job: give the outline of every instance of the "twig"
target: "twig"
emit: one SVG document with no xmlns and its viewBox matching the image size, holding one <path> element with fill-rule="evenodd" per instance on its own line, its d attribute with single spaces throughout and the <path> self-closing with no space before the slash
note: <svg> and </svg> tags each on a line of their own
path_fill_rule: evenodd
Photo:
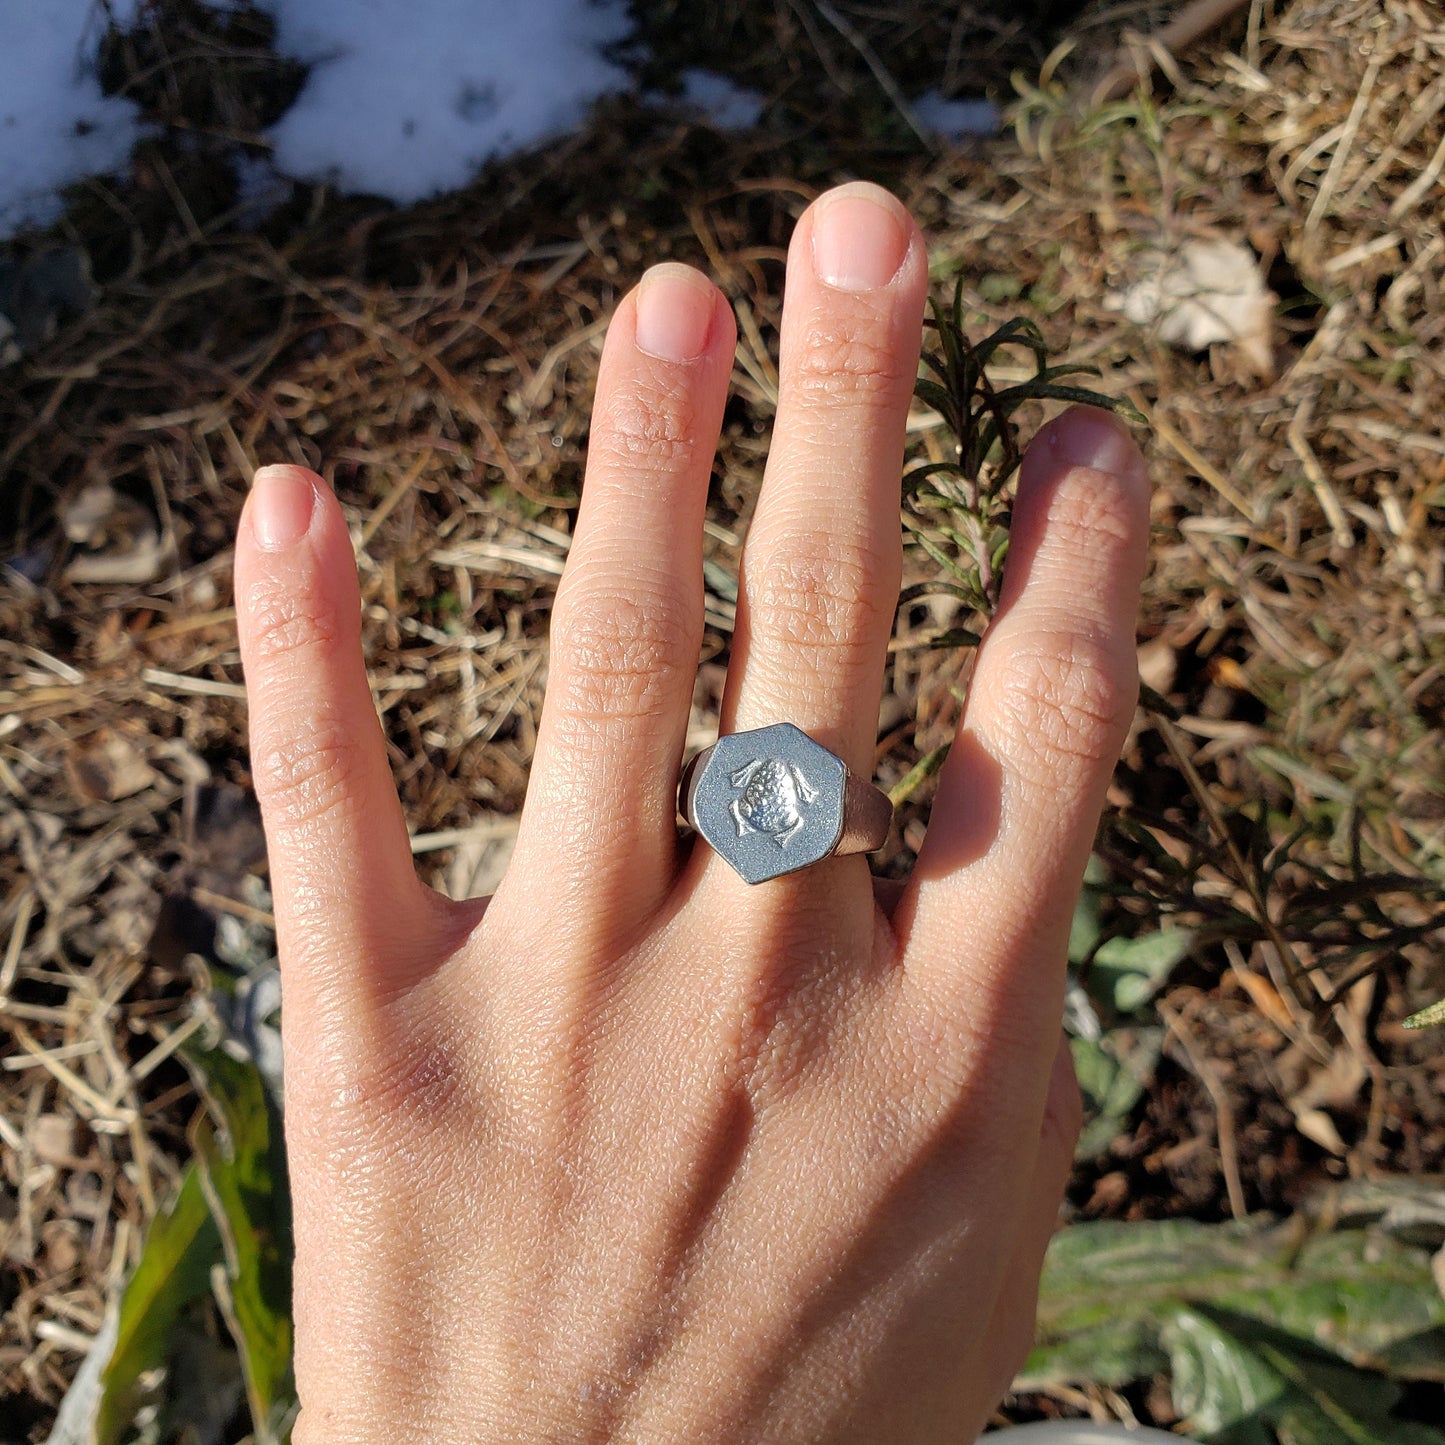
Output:
<svg viewBox="0 0 1445 1445">
<path fill-rule="evenodd" d="M 183 1043 L 208 1022 L 206 1015 L 198 1012 L 177 1028 L 168 1034 L 129 1071 L 129 1082 L 134 1083 L 143 1081 Z"/>
<path fill-rule="evenodd" d="M 1172 55 L 1184 49 L 1220 25 L 1244 4 L 1246 0 L 1193 0 L 1174 20 L 1145 38 L 1148 50 Z M 1094 89 L 1089 104 L 1096 106 L 1122 98 L 1143 76 L 1132 55 L 1129 60 L 1117 62 Z"/>
<path fill-rule="evenodd" d="M 1305 428 L 1312 415 L 1312 407 L 1308 402 L 1296 412 L 1287 430 L 1287 442 L 1300 463 L 1330 526 L 1335 545 L 1345 551 L 1354 546 L 1355 538 L 1339 499 L 1305 434 Z"/>
<path fill-rule="evenodd" d="M 30 922 L 36 902 L 35 890 L 27 888 L 20 901 L 3 960 L 0 964 L 0 1007 L 4 1007 L 17 972 L 21 955 L 26 941 Z"/>
<path fill-rule="evenodd" d="M 83 1040 L 75 1043 L 56 1046 L 47 1051 L 47 1057 L 52 1060 L 63 1061 L 96 1053 L 100 1046 L 92 1040 Z M 10 1072 L 18 1072 L 43 1066 L 41 1059 L 32 1056 L 12 1055 L 0 1061 L 0 1068 Z"/>
<path fill-rule="evenodd" d="M 1313 232 L 1326 214 L 1356 137 L 1376 79 L 1384 62 L 1384 54 L 1377 52 L 1368 63 L 1341 137 L 1303 225 L 1303 232 L 1307 236 Z"/>
<path fill-rule="evenodd" d="M 11 1029 L 17 1042 L 66 1090 L 77 1100 L 88 1107 L 97 1121 L 111 1122 L 127 1129 L 134 1123 L 134 1110 L 121 1110 L 88 1085 L 62 1063 L 53 1058 L 53 1052 L 42 1047 L 22 1024 L 12 1022 Z"/>
<path fill-rule="evenodd" d="M 819 13 L 861 56 L 890 101 L 903 119 L 931 154 L 936 150 L 936 142 L 931 133 L 923 126 L 904 93 L 883 64 L 865 37 L 827 0 L 814 0 L 815 7 Z"/>
<path fill-rule="evenodd" d="M 1191 1067 L 1209 1094 L 1216 1113 L 1216 1130 L 1221 1166 L 1232 1215 L 1237 1219 L 1246 1218 L 1248 1212 L 1239 1172 L 1233 1108 L 1217 1070 L 1199 1047 L 1183 1017 L 1162 1000 L 1158 1004 L 1158 1011 L 1161 1018 L 1180 1043 Z"/>
<path fill-rule="evenodd" d="M 493 840 L 512 836 L 518 831 L 519 821 L 514 817 L 498 817 L 470 826 L 414 835 L 411 839 L 411 853 L 416 855 L 464 845 L 473 842 Z"/>
<path fill-rule="evenodd" d="M 191 900 L 204 907 L 231 914 L 246 921 L 274 931 L 275 927 L 274 914 L 270 911 L 258 908 L 207 888 L 197 885 L 191 889 Z"/>
<path fill-rule="evenodd" d="M 845 96 L 853 93 L 849 77 L 839 67 L 829 48 L 823 42 L 823 37 L 817 28 L 804 0 L 788 0 L 789 7 L 800 23 L 832 84 Z"/>
<path fill-rule="evenodd" d="M 373 511 L 365 525 L 356 546 L 358 552 L 365 551 L 381 525 L 430 464 L 434 456 L 433 451 L 428 447 L 405 473 L 383 500 Z"/>
<path fill-rule="evenodd" d="M 1221 472 L 1206 459 L 1192 444 L 1148 406 L 1141 394 L 1130 392 L 1130 399 L 1146 416 L 1155 434 L 1242 516 L 1253 525 L 1254 521 L 1253 510 L 1249 503 Z"/>
<path fill-rule="evenodd" d="M 1217 836 L 1222 840 L 1237 871 L 1239 883 L 1245 888 L 1256 910 L 1257 920 L 1276 951 L 1292 988 L 1299 990 L 1302 979 L 1308 978 L 1294 951 L 1271 917 L 1267 900 L 1254 870 L 1248 864 L 1220 813 L 1215 799 L 1203 782 L 1181 743 L 1175 726 L 1164 716 L 1155 713 L 1154 721 L 1171 755 Z"/>
<path fill-rule="evenodd" d="M 1445 166 L 1445 138 L 1442 138 L 1430 160 L 1413 182 L 1394 199 L 1388 212 L 1391 222 L 1397 221 L 1409 211 L 1414 209 L 1425 196 L 1436 184 Z"/>
<path fill-rule="evenodd" d="M 188 676 L 161 669 L 148 668 L 142 671 L 141 680 L 152 686 L 185 694 L 240 699 L 246 698 L 244 685 Z"/>
</svg>

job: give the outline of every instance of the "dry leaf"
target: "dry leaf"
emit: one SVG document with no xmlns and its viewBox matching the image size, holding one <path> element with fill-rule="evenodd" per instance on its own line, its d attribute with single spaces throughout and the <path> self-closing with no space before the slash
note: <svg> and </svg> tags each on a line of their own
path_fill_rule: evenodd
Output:
<svg viewBox="0 0 1445 1445">
<path fill-rule="evenodd" d="M 1202 351 L 1216 343 L 1232 343 L 1257 376 L 1273 376 L 1272 324 L 1276 298 L 1266 285 L 1256 257 L 1246 246 L 1226 239 L 1195 239 L 1186 240 L 1176 248 L 1149 246 L 1137 254 L 1139 278 L 1123 290 L 1106 296 L 1105 304 L 1137 324 L 1153 328 L 1160 339 L 1187 351 Z"/>
<path fill-rule="evenodd" d="M 120 500 L 111 483 L 102 481 L 89 484 L 63 503 L 60 514 L 61 523 L 67 539 L 78 545 L 96 546 L 103 540 L 107 525 L 119 508 Z"/>
<path fill-rule="evenodd" d="M 79 1161 L 78 1156 L 82 1145 L 83 1127 L 80 1120 L 73 1116 L 54 1113 L 38 1115 L 29 1131 L 34 1154 L 41 1162 L 61 1167 L 75 1167 Z"/>
<path fill-rule="evenodd" d="M 1321 1109 L 1292 1105 L 1296 1127 L 1303 1136 L 1335 1156 L 1344 1158 L 1348 1153 L 1348 1148 L 1330 1116 Z"/>
<path fill-rule="evenodd" d="M 107 728 L 99 731 L 83 745 L 66 754 L 67 769 L 73 789 L 85 800 L 114 802 L 133 796 L 156 783 L 160 776 L 147 764 L 136 745 Z"/>
<path fill-rule="evenodd" d="M 64 575 L 67 582 L 142 585 L 159 577 L 172 552 L 170 541 L 162 538 L 152 515 L 136 501 L 117 492 L 108 481 L 88 484 L 62 506 L 60 520 L 67 539 L 78 547 L 86 548 L 66 566 Z"/>
<path fill-rule="evenodd" d="M 1141 645 L 1138 650 L 1138 668 L 1140 680 L 1160 695 L 1167 695 L 1174 684 L 1178 669 L 1178 658 L 1175 646 L 1165 637 L 1157 637 Z"/>
<path fill-rule="evenodd" d="M 124 549 L 79 556 L 66 567 L 64 574 L 66 580 L 73 583 L 99 583 L 141 585 L 157 579 L 169 559 L 170 549 L 153 530 L 135 534 Z"/>
</svg>

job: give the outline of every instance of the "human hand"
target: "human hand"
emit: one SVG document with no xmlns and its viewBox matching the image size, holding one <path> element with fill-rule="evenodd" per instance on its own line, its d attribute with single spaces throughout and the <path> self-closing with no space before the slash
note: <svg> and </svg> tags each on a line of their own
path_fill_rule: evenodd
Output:
<svg viewBox="0 0 1445 1445">
<path fill-rule="evenodd" d="M 548 693 L 516 853 L 491 905 L 447 902 L 417 882 L 363 666 L 352 550 L 337 502 L 317 477 L 292 466 L 260 471 L 237 538 L 236 595 L 252 721 L 252 762 L 269 842 L 285 1001 L 287 1132 L 295 1212 L 298 1442 L 972 1440 L 1031 1340 L 1038 1271 L 1069 1167 L 1080 1107 L 1059 1032 L 1068 924 L 1113 764 L 1135 706 L 1134 618 L 1148 531 L 1144 465 L 1120 424 L 1078 408 L 1039 434 L 1022 469 L 1002 606 L 985 640 L 913 880 L 884 906 L 859 855 L 749 887 L 704 846 L 678 842 L 673 808 L 703 623 L 701 540 L 707 483 L 733 357 L 734 323 L 722 298 L 699 274 L 672 264 L 649 273 L 612 319 L 599 377 L 584 495 L 553 619 Z M 789 257 L 776 434 L 747 547 L 721 727 L 727 733 L 789 720 L 870 777 L 881 681 L 900 577 L 899 476 L 927 282 L 924 242 L 900 205 L 877 188 L 858 184 L 824 195 L 799 221 Z"/>
</svg>

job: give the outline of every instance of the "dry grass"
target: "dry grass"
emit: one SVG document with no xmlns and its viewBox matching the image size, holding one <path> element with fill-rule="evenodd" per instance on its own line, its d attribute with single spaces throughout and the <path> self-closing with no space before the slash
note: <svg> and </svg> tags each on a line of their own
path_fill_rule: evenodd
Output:
<svg viewBox="0 0 1445 1445">
<path fill-rule="evenodd" d="M 566 551 L 603 325 L 622 292 L 650 261 L 672 255 L 706 264 L 737 308 L 741 339 L 708 530 L 708 633 L 693 733 L 707 738 L 730 635 L 737 556 L 763 461 L 774 394 L 782 254 L 792 220 L 834 166 L 799 159 L 798 135 L 718 139 L 617 102 L 587 135 L 492 174 L 470 193 L 399 215 L 321 195 L 301 197 L 268 230 L 240 234 L 226 222 L 224 187 L 199 211 L 159 150 L 144 157 L 130 190 L 103 197 L 128 241 L 99 251 L 103 302 L 7 378 L 0 400 L 0 479 L 9 561 L 0 580 L 0 1098 L 6 1192 L 0 1195 L 0 1373 L 18 1433 L 42 1428 L 177 1171 L 196 1097 L 170 1050 L 206 1017 L 189 959 L 215 954 L 218 919 L 267 923 L 249 781 L 229 579 L 231 530 L 256 463 L 288 458 L 321 468 L 350 517 L 365 598 L 364 645 L 422 872 L 455 894 L 485 890 L 504 864 L 545 686 L 547 609 Z M 962 274 L 978 324 L 1031 314 L 1062 356 L 1089 361 L 1152 418 L 1156 541 L 1142 629 L 1145 676 L 1181 713 L 1177 725 L 1142 722 L 1118 777 L 1110 857 L 1131 886 L 1115 921 L 1180 910 L 1212 940 L 1166 999 L 1180 1048 L 1151 1115 L 1074 1197 L 1095 1212 L 1286 1205 L 1315 1180 L 1365 1171 L 1445 1169 L 1439 1035 L 1405 1036 L 1398 1020 L 1445 989 L 1437 928 L 1445 879 L 1445 534 L 1440 197 L 1445 31 L 1433 6 L 1401 0 L 1253 7 L 1221 41 L 1174 65 L 1160 93 L 1079 118 L 1061 81 L 1018 107 L 1019 142 L 918 164 L 893 139 L 856 148 L 849 164 L 892 180 L 924 220 L 940 278 Z M 1227 347 L 1181 356 L 1105 305 L 1152 246 L 1217 232 L 1250 242 L 1284 301 L 1273 376 L 1260 378 Z M 952 617 L 923 603 L 902 610 L 879 738 L 879 775 L 891 785 L 947 738 L 958 715 L 959 660 L 922 645 Z M 910 803 L 885 867 L 905 869 L 926 817 L 927 786 Z M 236 93 L 216 124 L 250 136 L 263 121 Z M 1186 895 L 1159 884 L 1160 853 L 1196 866 Z M 943 444 L 922 413 L 913 432 L 921 450 Z M 1259 850 L 1238 820 L 1261 813 Z"/>
</svg>

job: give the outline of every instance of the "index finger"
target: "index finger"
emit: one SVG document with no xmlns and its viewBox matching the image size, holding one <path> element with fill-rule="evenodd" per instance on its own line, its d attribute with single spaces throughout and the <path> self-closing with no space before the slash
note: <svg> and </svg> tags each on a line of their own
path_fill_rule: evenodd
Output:
<svg viewBox="0 0 1445 1445">
<path fill-rule="evenodd" d="M 941 777 L 925 844 L 894 921 L 906 938 L 913 972 L 971 1030 L 1002 1031 L 1052 1047 L 1061 1008 L 1068 927 L 1112 773 L 1135 709 L 1137 693 L 1135 634 L 1139 592 L 1148 551 L 1148 487 L 1144 461 L 1122 423 L 1103 411 L 1079 407 L 1063 415 L 1038 435 L 1023 462 L 1001 607 L 983 642 L 955 745 Z"/>
</svg>

